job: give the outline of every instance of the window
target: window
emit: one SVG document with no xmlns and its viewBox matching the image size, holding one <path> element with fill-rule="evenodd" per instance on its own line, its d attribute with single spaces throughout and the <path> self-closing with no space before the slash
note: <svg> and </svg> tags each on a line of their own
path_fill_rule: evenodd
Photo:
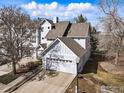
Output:
<svg viewBox="0 0 124 93">
<path fill-rule="evenodd" d="M 43 36 L 42 39 L 44 39 Z"/>
<path fill-rule="evenodd" d="M 50 27 L 47 28 L 50 29 Z"/>
<path fill-rule="evenodd" d="M 41 27 L 41 30 L 44 30 L 44 27 Z"/>
<path fill-rule="evenodd" d="M 52 26 L 52 29 L 55 29 L 55 26 Z"/>
<path fill-rule="evenodd" d="M 41 27 L 40 31 L 43 32 L 44 28 L 45 27 Z"/>
</svg>

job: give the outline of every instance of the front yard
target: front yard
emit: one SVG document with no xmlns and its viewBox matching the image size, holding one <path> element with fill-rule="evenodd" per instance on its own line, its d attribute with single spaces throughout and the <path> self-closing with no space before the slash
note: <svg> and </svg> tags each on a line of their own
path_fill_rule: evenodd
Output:
<svg viewBox="0 0 124 93">
<path fill-rule="evenodd" d="M 22 75 L 20 74 L 15 74 L 14 76 L 12 72 L 9 73 L 1 76 L 0 77 L 0 83 L 7 84 L 8 84 L 19 77 L 20 76 Z"/>
</svg>

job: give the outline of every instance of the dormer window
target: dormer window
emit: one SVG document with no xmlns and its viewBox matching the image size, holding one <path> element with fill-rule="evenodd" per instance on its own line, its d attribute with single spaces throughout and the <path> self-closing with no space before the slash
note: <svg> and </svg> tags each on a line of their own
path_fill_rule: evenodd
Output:
<svg viewBox="0 0 124 93">
<path fill-rule="evenodd" d="M 43 26 L 41 29 L 41 32 L 43 32 L 44 28 Z"/>
<path fill-rule="evenodd" d="M 44 27 L 40 28 L 43 29 L 44 29 Z"/>
<path fill-rule="evenodd" d="M 52 26 L 52 29 L 55 29 L 55 26 Z"/>
</svg>

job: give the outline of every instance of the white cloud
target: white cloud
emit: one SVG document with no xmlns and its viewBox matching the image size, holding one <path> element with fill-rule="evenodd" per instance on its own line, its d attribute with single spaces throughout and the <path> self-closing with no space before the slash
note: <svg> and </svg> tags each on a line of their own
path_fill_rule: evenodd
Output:
<svg viewBox="0 0 124 93">
<path fill-rule="evenodd" d="M 90 10 L 94 8 L 90 3 L 70 3 L 67 8 L 69 10 L 78 10 L 76 9 L 81 10 Z"/>
<path fill-rule="evenodd" d="M 21 6 L 27 9 L 44 9 L 53 10 L 57 8 L 58 7 L 58 3 L 57 2 L 53 2 L 50 4 L 39 4 L 34 1 L 32 1 L 32 2 L 25 5 L 23 5 Z"/>
<path fill-rule="evenodd" d="M 27 9 L 37 9 L 37 3 L 34 1 L 32 1 L 32 2 L 25 5 L 23 5 L 21 6 Z"/>
<path fill-rule="evenodd" d="M 69 19 L 68 20 L 72 19 L 77 16 L 77 15 L 82 14 L 87 17 L 88 20 L 89 18 L 89 21 L 93 21 L 97 19 L 94 18 L 96 18 L 98 9 L 95 7 L 97 6 L 95 6 L 90 3 L 82 3 L 84 2 L 78 3 L 71 3 L 67 5 L 63 5 L 59 4 L 56 2 L 48 3 L 50 4 L 37 3 L 34 1 L 31 2 L 27 4 L 21 6 L 28 11 L 31 11 L 29 12 L 32 18 L 33 17 L 41 17 L 52 18 L 56 16 L 60 18 L 61 20 L 65 20 Z"/>
<path fill-rule="evenodd" d="M 56 9 L 58 7 L 58 3 L 56 2 L 52 2 L 51 4 L 47 4 L 45 5 L 46 9 Z"/>
</svg>

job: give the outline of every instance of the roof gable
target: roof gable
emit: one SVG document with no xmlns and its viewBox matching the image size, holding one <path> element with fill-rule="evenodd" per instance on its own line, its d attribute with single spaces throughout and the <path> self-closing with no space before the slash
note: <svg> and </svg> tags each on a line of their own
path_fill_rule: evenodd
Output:
<svg viewBox="0 0 124 93">
<path fill-rule="evenodd" d="M 43 23 L 47 21 L 48 22 L 52 25 L 54 25 L 53 21 L 45 18 L 45 19 L 42 20 L 41 25 L 45 24 Z"/>
<path fill-rule="evenodd" d="M 64 44 L 76 55 L 80 58 L 84 55 L 85 51 L 85 49 L 80 46 L 77 42 L 70 38 L 57 38 L 46 50 L 45 49 L 41 55 L 43 56 L 53 47 L 55 47 L 58 42 L 62 42 Z"/>
</svg>

